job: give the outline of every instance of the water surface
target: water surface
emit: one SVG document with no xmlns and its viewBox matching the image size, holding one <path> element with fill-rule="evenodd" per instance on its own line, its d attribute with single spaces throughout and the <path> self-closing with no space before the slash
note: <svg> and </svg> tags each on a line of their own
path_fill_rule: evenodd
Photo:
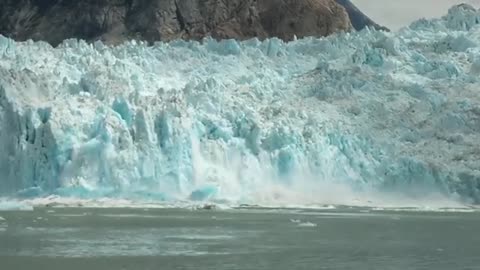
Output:
<svg viewBox="0 0 480 270">
<path fill-rule="evenodd" d="M 163 209 L 125 209 L 44 208 L 31 211 L 16 211 L 0 212 L 0 269 L 12 270 L 23 269 L 83 269 L 93 270 L 100 269 L 190 269 L 194 270 L 211 269 L 273 269 L 277 270 L 306 269 L 379 269 L 386 270 L 423 269 L 480 269 L 480 237 L 477 232 L 480 221 L 480 212 L 470 213 L 378 211 L 362 209 L 302 210 L 262 209 L 241 209 L 222 211 Z"/>
</svg>

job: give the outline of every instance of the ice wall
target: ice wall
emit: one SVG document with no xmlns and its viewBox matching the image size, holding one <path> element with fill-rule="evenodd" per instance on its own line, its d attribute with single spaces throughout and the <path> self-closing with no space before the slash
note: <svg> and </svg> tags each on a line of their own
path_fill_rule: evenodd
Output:
<svg viewBox="0 0 480 270">
<path fill-rule="evenodd" d="M 350 200 L 370 194 L 403 195 L 415 198 L 436 194 L 469 202 L 480 203 L 480 13 L 469 6 L 456 6 L 442 19 L 419 21 L 396 33 L 386 33 L 368 30 L 321 39 L 308 38 L 288 43 L 275 39 L 263 41 L 253 40 L 242 42 L 205 39 L 202 43 L 177 41 L 149 46 L 140 42 L 131 42 L 114 48 L 70 39 L 55 49 L 43 42 L 18 43 L 0 36 L 0 196 L 43 196 L 53 194 L 86 198 L 111 197 L 162 200 L 222 200 L 235 203 L 256 203 L 282 201 L 301 203 Z"/>
</svg>

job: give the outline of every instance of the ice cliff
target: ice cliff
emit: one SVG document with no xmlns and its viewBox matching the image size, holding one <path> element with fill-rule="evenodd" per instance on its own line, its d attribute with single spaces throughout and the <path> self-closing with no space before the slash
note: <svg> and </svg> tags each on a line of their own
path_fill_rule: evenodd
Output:
<svg viewBox="0 0 480 270">
<path fill-rule="evenodd" d="M 356 33 L 344 33 L 321 39 L 307 38 L 287 43 L 277 39 L 243 41 L 226 40 L 219 42 L 209 39 L 198 42 L 175 41 L 148 46 L 142 43 L 131 42 L 115 47 L 69 40 L 54 48 L 43 42 L 16 42 L 0 36 L 0 196 L 44 196 L 53 194 L 86 198 L 109 197 L 162 200 L 222 200 L 235 203 L 256 203 L 287 200 L 307 202 L 342 196 L 347 188 L 354 194 L 401 194 L 414 198 L 436 194 L 470 203 L 480 203 L 480 13 L 469 6 L 454 6 L 444 18 L 419 21 L 396 33 L 367 30 Z"/>
</svg>

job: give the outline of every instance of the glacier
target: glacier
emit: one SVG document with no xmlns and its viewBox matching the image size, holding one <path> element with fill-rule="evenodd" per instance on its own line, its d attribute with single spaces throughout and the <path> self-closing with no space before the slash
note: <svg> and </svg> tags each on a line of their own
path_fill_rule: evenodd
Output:
<svg viewBox="0 0 480 270">
<path fill-rule="evenodd" d="M 349 204 L 361 198 L 366 201 L 399 196 L 412 199 L 439 198 L 473 204 L 480 202 L 480 13 L 466 4 L 451 8 L 445 17 L 431 20 L 420 20 L 405 28 L 391 33 L 368 29 L 353 33 L 341 33 L 325 38 L 306 38 L 286 43 L 278 39 L 238 41 L 230 40 L 175 41 L 150 45 L 136 40 L 117 46 L 107 46 L 99 42 L 92 44 L 79 40 L 67 40 L 55 48 L 44 42 L 16 42 L 0 35 L 0 197 L 31 198 L 50 196 L 86 198 L 116 198 L 159 201 L 207 201 L 254 204 L 287 202 L 305 204 L 321 202 Z"/>
</svg>

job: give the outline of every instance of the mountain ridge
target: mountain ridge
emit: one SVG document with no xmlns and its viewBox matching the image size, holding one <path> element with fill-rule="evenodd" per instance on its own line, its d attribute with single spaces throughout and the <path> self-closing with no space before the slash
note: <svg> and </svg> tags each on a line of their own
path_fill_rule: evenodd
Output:
<svg viewBox="0 0 480 270">
<path fill-rule="evenodd" d="M 100 40 L 108 44 L 118 44 L 131 39 L 145 40 L 149 42 L 179 39 L 188 39 L 199 40 L 208 35 L 219 40 L 232 38 L 242 40 L 256 37 L 261 39 L 276 37 L 288 41 L 295 37 L 316 36 L 325 36 L 341 31 L 349 31 L 353 28 L 358 30 L 368 25 L 376 27 L 375 23 L 369 19 L 359 20 L 364 15 L 349 2 L 332 0 L 308 0 L 304 1 L 286 0 L 234 0 L 228 1 L 206 0 L 88 0 L 79 2 L 67 0 L 5 0 L 4 5 L 0 6 L 0 34 L 19 41 L 31 39 L 47 41 L 54 46 L 69 38 L 76 38 L 91 41 Z M 356 22 L 365 23 L 363 27 Z"/>
</svg>

